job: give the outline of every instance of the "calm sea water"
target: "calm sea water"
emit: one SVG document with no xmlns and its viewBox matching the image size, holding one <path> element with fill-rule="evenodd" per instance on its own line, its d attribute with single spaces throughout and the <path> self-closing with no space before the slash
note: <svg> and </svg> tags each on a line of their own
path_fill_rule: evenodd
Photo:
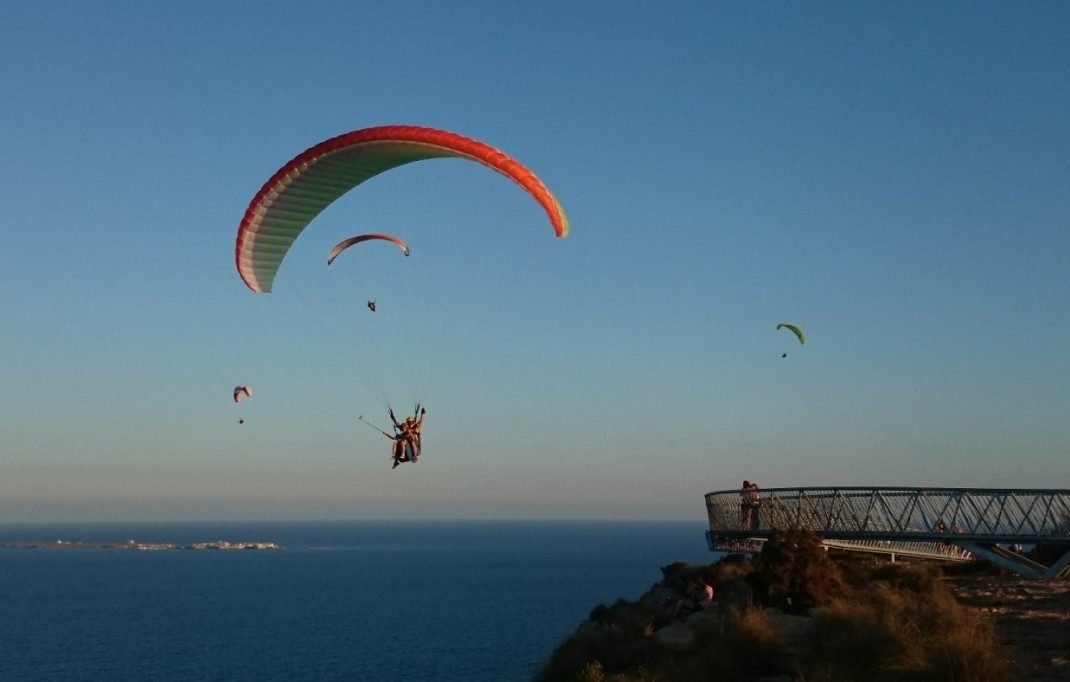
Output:
<svg viewBox="0 0 1070 682">
<path fill-rule="evenodd" d="M 676 560 L 698 565 L 718 558 L 706 550 L 702 523 L 492 522 L 341 522 L 333 523 L 30 525 L 0 526 L 0 542 L 45 539 L 190 543 L 217 540 L 278 542 L 276 551 L 137 551 L 94 549 L 46 550 L 0 549 L 0 680 L 253 680 L 472 681 L 505 682 L 530 680 L 558 644 L 598 604 L 637 597 L 660 578 L 660 567 Z"/>
</svg>

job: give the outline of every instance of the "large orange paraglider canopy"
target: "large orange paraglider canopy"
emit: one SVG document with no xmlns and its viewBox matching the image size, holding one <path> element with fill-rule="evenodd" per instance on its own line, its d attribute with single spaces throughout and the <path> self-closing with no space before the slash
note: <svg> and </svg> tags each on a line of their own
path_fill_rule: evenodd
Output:
<svg viewBox="0 0 1070 682">
<path fill-rule="evenodd" d="M 326 140 L 305 151 L 279 169 L 263 186 L 250 203 L 239 225 L 235 249 L 236 267 L 244 283 L 255 292 L 269 292 L 282 261 L 294 241 L 316 216 L 334 201 L 361 183 L 381 173 L 408 163 L 433 158 L 466 158 L 491 168 L 516 182 L 536 200 L 546 213 L 557 237 L 567 236 L 569 228 L 565 213 L 545 185 L 526 167 L 497 149 L 478 141 L 452 132 L 416 126 L 398 125 L 366 128 Z"/>
</svg>

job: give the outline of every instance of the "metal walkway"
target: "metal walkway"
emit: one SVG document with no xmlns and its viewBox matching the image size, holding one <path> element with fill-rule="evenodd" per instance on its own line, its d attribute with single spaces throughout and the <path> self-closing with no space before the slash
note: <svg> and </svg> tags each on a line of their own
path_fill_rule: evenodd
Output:
<svg viewBox="0 0 1070 682">
<path fill-rule="evenodd" d="M 886 555 L 958 561 L 984 559 L 1025 577 L 1049 579 L 1070 576 L 1070 490 L 864 487 L 816 488 L 762 489 L 756 506 L 748 506 L 740 489 L 711 492 L 705 495 L 709 524 L 706 540 L 711 551 L 756 552 L 775 529 L 802 528 L 820 535 L 826 546 L 855 551 L 875 552 Z M 1041 545 L 1064 545 L 1065 553 L 1051 565 L 1043 565 L 1025 557 L 1013 548 Z"/>
</svg>

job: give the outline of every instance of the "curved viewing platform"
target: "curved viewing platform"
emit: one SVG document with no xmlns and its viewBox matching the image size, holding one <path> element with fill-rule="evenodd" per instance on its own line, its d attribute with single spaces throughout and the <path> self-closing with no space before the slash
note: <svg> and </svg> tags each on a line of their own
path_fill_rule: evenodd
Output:
<svg viewBox="0 0 1070 682">
<path fill-rule="evenodd" d="M 757 551 L 774 530 L 798 528 L 812 531 L 823 538 L 825 545 L 848 550 L 956 561 L 982 558 L 1026 577 L 1043 578 L 1063 577 L 1070 572 L 1070 550 L 1047 567 L 1022 555 L 1022 549 L 1040 545 L 1070 546 L 1070 490 L 948 488 L 857 487 L 769 488 L 750 495 L 739 489 L 710 492 L 705 495 L 709 525 L 706 538 L 711 551 Z"/>
</svg>

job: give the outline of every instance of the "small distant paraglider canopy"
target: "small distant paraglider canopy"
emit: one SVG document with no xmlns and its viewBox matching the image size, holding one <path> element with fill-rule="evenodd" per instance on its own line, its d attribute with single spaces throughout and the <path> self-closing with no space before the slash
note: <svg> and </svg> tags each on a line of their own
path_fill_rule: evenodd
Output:
<svg viewBox="0 0 1070 682">
<path fill-rule="evenodd" d="M 545 212 L 557 238 L 566 236 L 569 230 L 568 221 L 560 205 L 540 179 L 519 162 L 487 144 L 452 132 L 410 125 L 395 125 L 361 129 L 326 140 L 308 149 L 284 165 L 264 184 L 251 201 L 240 223 L 235 246 L 236 268 L 243 282 L 254 292 L 269 292 L 282 261 L 299 234 L 331 203 L 370 178 L 408 163 L 437 158 L 456 158 L 474 161 L 507 177 L 526 191 Z"/>
<path fill-rule="evenodd" d="M 396 244 L 403 252 L 406 257 L 410 256 L 410 250 L 406 243 L 399 238 L 384 234 L 364 234 L 345 239 L 333 247 L 328 256 L 327 264 L 329 265 L 345 250 L 359 243 L 371 240 L 384 240 Z"/>
<path fill-rule="evenodd" d="M 373 233 L 354 236 L 341 241 L 332 248 L 328 255 L 327 262 L 328 266 L 344 251 L 357 244 L 364 242 L 376 240 L 383 240 L 395 244 L 400 248 L 406 257 L 410 256 L 410 250 L 406 243 L 400 239 L 390 235 Z M 366 304 L 368 309 L 372 312 L 376 312 L 376 301 L 373 299 L 369 299 Z"/>
<path fill-rule="evenodd" d="M 801 345 L 805 344 L 805 338 L 803 333 L 796 325 L 788 323 L 779 323 L 776 328 L 778 331 L 782 329 L 787 329 L 793 333 L 797 338 L 800 344 Z M 782 359 L 788 357 L 786 352 L 781 355 Z"/>
<path fill-rule="evenodd" d="M 233 391 L 233 399 L 236 404 L 240 404 L 243 399 L 252 396 L 252 391 L 247 385 L 237 385 Z M 240 424 L 244 424 L 244 418 L 239 418 L 238 423 Z"/>
<path fill-rule="evenodd" d="M 805 343 L 805 338 L 803 332 L 796 326 L 792 324 L 788 323 L 779 323 L 776 328 L 778 330 L 785 329 L 785 328 L 792 332 L 796 336 L 798 340 L 801 345 Z"/>
</svg>

